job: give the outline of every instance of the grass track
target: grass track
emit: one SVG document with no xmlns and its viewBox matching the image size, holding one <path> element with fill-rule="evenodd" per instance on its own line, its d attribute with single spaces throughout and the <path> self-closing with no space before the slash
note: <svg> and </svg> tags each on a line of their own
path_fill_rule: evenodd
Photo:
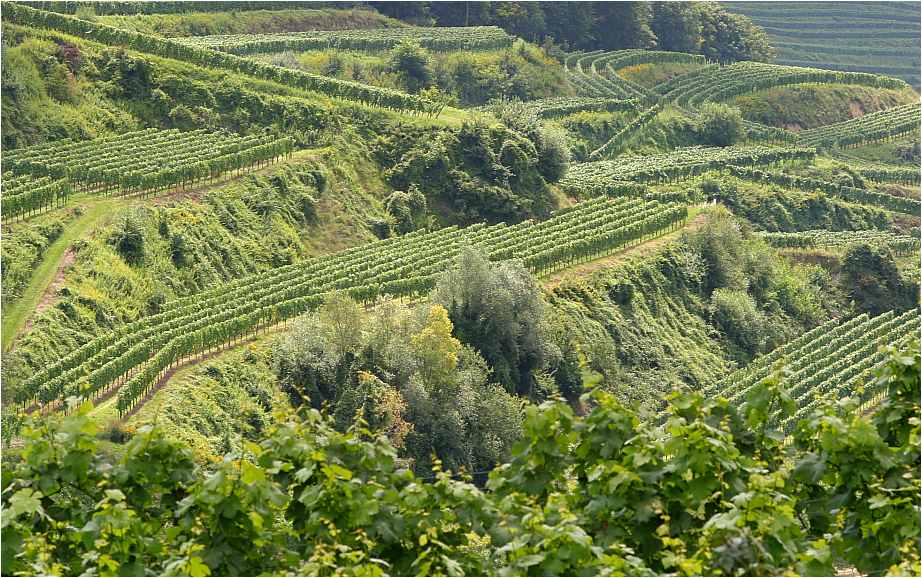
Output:
<svg viewBox="0 0 922 578">
<path fill-rule="evenodd" d="M 35 270 L 21 297 L 3 308 L 2 321 L 2 348 L 5 353 L 29 317 L 36 309 L 47 289 L 54 279 L 67 249 L 76 240 L 86 235 L 104 217 L 112 212 L 119 204 L 119 199 L 108 198 L 89 199 L 83 204 L 85 211 L 68 224 L 60 236 L 49 246 Z"/>
</svg>

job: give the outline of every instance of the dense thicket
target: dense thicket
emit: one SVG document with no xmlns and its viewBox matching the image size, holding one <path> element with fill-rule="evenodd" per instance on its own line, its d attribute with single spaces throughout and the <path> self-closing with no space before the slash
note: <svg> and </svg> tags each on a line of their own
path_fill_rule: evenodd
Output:
<svg viewBox="0 0 922 578">
<path fill-rule="evenodd" d="M 567 166 L 566 147 L 562 150 L 551 134 L 536 126 L 520 126 L 522 133 L 502 124 L 488 124 L 478 121 L 468 121 L 459 129 L 445 129 L 402 127 L 384 128 L 373 144 L 376 158 L 385 170 L 384 175 L 389 184 L 402 191 L 414 184 L 429 197 L 454 214 L 454 220 L 466 223 L 482 221 L 517 221 L 534 216 L 547 216 L 557 203 L 548 184 L 559 179 Z"/>
<path fill-rule="evenodd" d="M 570 49 L 589 50 L 597 49 L 652 48 L 698 53 L 721 62 L 731 62 L 739 60 L 767 60 L 774 55 L 765 34 L 744 16 L 728 13 L 715 2 L 677 3 L 667 2 L 446 2 L 369 2 L 377 10 L 386 15 L 416 23 L 436 22 L 440 26 L 498 25 L 513 34 L 534 42 L 539 42 L 546 37 Z"/>
</svg>

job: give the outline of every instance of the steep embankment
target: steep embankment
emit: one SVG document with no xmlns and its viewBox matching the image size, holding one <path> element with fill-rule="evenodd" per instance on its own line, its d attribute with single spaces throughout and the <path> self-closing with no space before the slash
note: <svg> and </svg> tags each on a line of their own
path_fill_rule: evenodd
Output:
<svg viewBox="0 0 922 578">
<path fill-rule="evenodd" d="M 919 95 L 909 88 L 898 90 L 846 85 L 796 85 L 769 89 L 737 97 L 729 103 L 740 108 L 746 120 L 794 130 L 813 128 L 843 121 L 869 113 L 905 104 L 918 103 Z"/>
<path fill-rule="evenodd" d="M 384 217 L 383 198 L 388 190 L 369 163 L 353 151 L 347 162 L 337 150 L 325 149 L 268 170 L 268 174 L 247 176 L 234 183 L 194 196 L 159 203 L 130 205 L 113 212 L 107 225 L 75 245 L 75 261 L 64 277 L 56 305 L 32 316 L 33 325 L 4 360 L 5 375 L 13 381 L 97 335 L 143 315 L 156 312 L 163 302 L 245 274 L 267 269 L 372 240 L 369 222 Z M 45 256 L 53 279 L 56 266 Z"/>
<path fill-rule="evenodd" d="M 831 316 L 838 306 L 827 290 L 817 284 L 809 268 L 789 265 L 760 241 L 742 234 L 719 208 L 713 217 L 682 234 L 681 238 L 648 256 L 598 271 L 587 279 L 574 276 L 553 287 L 548 301 L 587 363 L 621 398 L 652 410 L 671 388 L 698 388 L 714 383 L 736 365 L 745 365 L 756 354 L 768 350 Z"/>
</svg>

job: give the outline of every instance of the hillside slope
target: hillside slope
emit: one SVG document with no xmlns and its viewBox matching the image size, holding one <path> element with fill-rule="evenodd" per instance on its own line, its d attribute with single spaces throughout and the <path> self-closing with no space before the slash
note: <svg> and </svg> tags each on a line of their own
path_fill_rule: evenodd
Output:
<svg viewBox="0 0 922 578">
<path fill-rule="evenodd" d="M 920 7 L 918 2 L 721 2 L 728 10 L 748 16 L 766 31 L 772 44 L 778 51 L 777 62 L 783 64 L 886 74 L 901 78 L 918 90 L 920 86 Z"/>
</svg>

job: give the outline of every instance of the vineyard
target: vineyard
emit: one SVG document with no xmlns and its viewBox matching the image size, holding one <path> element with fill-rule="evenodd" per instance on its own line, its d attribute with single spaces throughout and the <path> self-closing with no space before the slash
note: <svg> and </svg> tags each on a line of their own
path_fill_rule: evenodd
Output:
<svg viewBox="0 0 922 578">
<path fill-rule="evenodd" d="M 797 134 L 798 141 L 805 145 L 827 148 L 833 146 L 844 148 L 870 143 L 881 142 L 912 133 L 918 134 L 920 123 L 920 104 L 898 106 L 871 113 L 846 121 L 803 131 Z"/>
<path fill-rule="evenodd" d="M 70 183 L 65 179 L 58 178 L 54 179 L 48 176 L 35 177 L 28 174 L 15 175 L 8 171 L 2 175 L 2 194 L 0 194 L 0 212 L 5 220 L 29 215 L 47 208 L 63 205 L 67 200 L 72 191 Z"/>
<path fill-rule="evenodd" d="M 680 224 L 687 216 L 686 206 L 630 199 L 588 201 L 547 221 L 514 225 L 476 226 L 466 229 L 448 228 L 369 244 L 328 257 L 277 269 L 271 273 L 246 277 L 187 299 L 166 303 L 161 313 L 128 325 L 113 333 L 90 341 L 55 364 L 32 376 L 22 387 L 17 402 L 24 407 L 37 403 L 48 408 L 74 394 L 88 399 L 104 393 L 108 387 L 119 386 L 119 411 L 126 412 L 150 389 L 165 369 L 182 359 L 318 307 L 330 291 L 346 291 L 358 300 L 369 301 L 385 295 L 416 296 L 431 290 L 435 276 L 446 269 L 464 245 L 481 247 L 493 260 L 520 259 L 538 274 L 603 254 Z"/>
<path fill-rule="evenodd" d="M 785 249 L 812 249 L 816 248 L 831 249 L 839 249 L 855 243 L 867 243 L 888 248 L 901 255 L 908 255 L 920 249 L 920 239 L 909 235 L 899 235 L 886 231 L 874 230 L 852 231 L 839 231 L 814 230 L 792 233 L 761 233 L 760 237 L 772 246 Z"/>
<path fill-rule="evenodd" d="M 920 328 L 918 310 L 911 310 L 899 315 L 891 311 L 875 317 L 860 315 L 847 321 L 833 320 L 812 330 L 784 346 L 756 360 L 745 368 L 733 373 L 714 386 L 701 392 L 707 396 L 720 395 L 737 405 L 745 400 L 749 391 L 762 380 L 778 375 L 784 388 L 790 393 L 796 408 L 791 414 L 785 414 L 780 408 L 768 416 L 788 432 L 823 402 L 850 396 L 866 400 L 876 395 L 871 377 L 885 361 L 882 346 L 902 343 L 918 335 Z M 779 374 L 782 364 L 786 371 Z"/>
<path fill-rule="evenodd" d="M 563 62 L 568 72 L 568 77 L 580 96 L 589 97 L 606 97 L 624 99 L 636 99 L 642 101 L 649 100 L 652 96 L 649 90 L 618 75 L 611 62 L 619 57 L 620 51 L 609 52 L 603 51 L 591 51 L 593 52 L 569 54 Z"/>
<path fill-rule="evenodd" d="M 772 43 L 778 50 L 777 62 L 781 64 L 884 74 L 897 76 L 919 90 L 920 12 L 918 4 L 893 2 L 869 3 L 774 2 L 770 7 L 756 3 L 728 2 L 727 6 L 731 11 L 748 16 L 765 29 Z"/>
<path fill-rule="evenodd" d="M 573 194 L 587 194 L 592 195 L 611 194 L 626 182 L 645 183 L 667 182 L 684 179 L 733 166 L 775 165 L 780 163 L 809 161 L 814 158 L 815 150 L 806 148 L 778 148 L 759 146 L 743 147 L 690 147 L 656 155 L 642 156 L 622 156 L 614 160 L 598 161 L 573 165 L 561 182 L 561 186 Z"/>
<path fill-rule="evenodd" d="M 522 102 L 521 106 L 539 118 L 546 119 L 551 119 L 563 117 L 581 112 L 620 112 L 637 110 L 638 102 L 630 99 L 622 99 L 591 97 L 560 97 L 558 98 L 545 99 Z M 493 107 L 484 107 L 487 111 Z"/>
<path fill-rule="evenodd" d="M 922 570 L 919 463 L 920 201 L 919 2 L 294 2 L 4 1 L 0 278 L 3 289 L 2 575 L 337 576 L 726 576 L 919 575 Z"/>
<path fill-rule="evenodd" d="M 764 171 L 741 166 L 729 166 L 727 170 L 731 175 L 748 180 L 790 188 L 795 188 L 807 191 L 820 191 L 840 198 L 846 201 L 858 204 L 872 205 L 886 210 L 915 215 L 919 213 L 921 205 L 918 199 L 898 196 L 849 186 L 823 180 L 776 172 Z"/>
<path fill-rule="evenodd" d="M 603 157 L 615 156 L 631 139 L 635 138 L 645 125 L 652 121 L 661 110 L 660 104 L 656 104 L 638 115 L 608 141 L 600 147 L 590 153 L 589 160 L 597 160 Z"/>
<path fill-rule="evenodd" d="M 330 96 L 405 113 L 437 116 L 443 106 L 418 96 L 350 81 L 345 81 L 285 68 L 265 64 L 223 52 L 186 45 L 176 41 L 128 31 L 51 12 L 41 11 L 12 3 L 5 6 L 2 15 L 3 21 L 21 25 L 53 30 L 109 45 L 120 45 L 138 51 L 189 62 L 201 66 L 226 70 Z"/>
<path fill-rule="evenodd" d="M 4 188 L 11 187 L 2 197 L 4 219 L 25 215 L 64 202 L 72 189 L 115 194 L 155 193 L 178 185 L 184 187 L 218 178 L 232 171 L 273 161 L 292 152 L 293 144 L 288 137 L 260 136 L 241 136 L 203 131 L 190 131 L 146 129 L 116 136 L 83 141 L 65 140 L 11 151 L 4 156 L 4 165 L 11 179 L 3 178 Z"/>
<path fill-rule="evenodd" d="M 881 88 L 899 89 L 907 86 L 903 81 L 885 76 L 858 72 L 847 72 L 749 62 L 740 62 L 725 66 L 707 66 L 676 77 L 656 87 L 656 91 L 665 98 L 682 106 L 697 106 L 706 102 L 723 102 L 738 96 L 770 88 L 798 84 L 849 84 Z"/>
<path fill-rule="evenodd" d="M 398 28 L 326 31 L 317 31 L 247 35 L 200 36 L 176 39 L 181 43 L 189 46 L 212 49 L 242 56 L 246 55 L 289 51 L 332 50 L 378 51 L 389 50 L 402 41 L 411 40 L 432 51 L 489 51 L 505 49 L 512 45 L 513 39 L 500 28 L 493 26 L 476 27 Z"/>
</svg>

